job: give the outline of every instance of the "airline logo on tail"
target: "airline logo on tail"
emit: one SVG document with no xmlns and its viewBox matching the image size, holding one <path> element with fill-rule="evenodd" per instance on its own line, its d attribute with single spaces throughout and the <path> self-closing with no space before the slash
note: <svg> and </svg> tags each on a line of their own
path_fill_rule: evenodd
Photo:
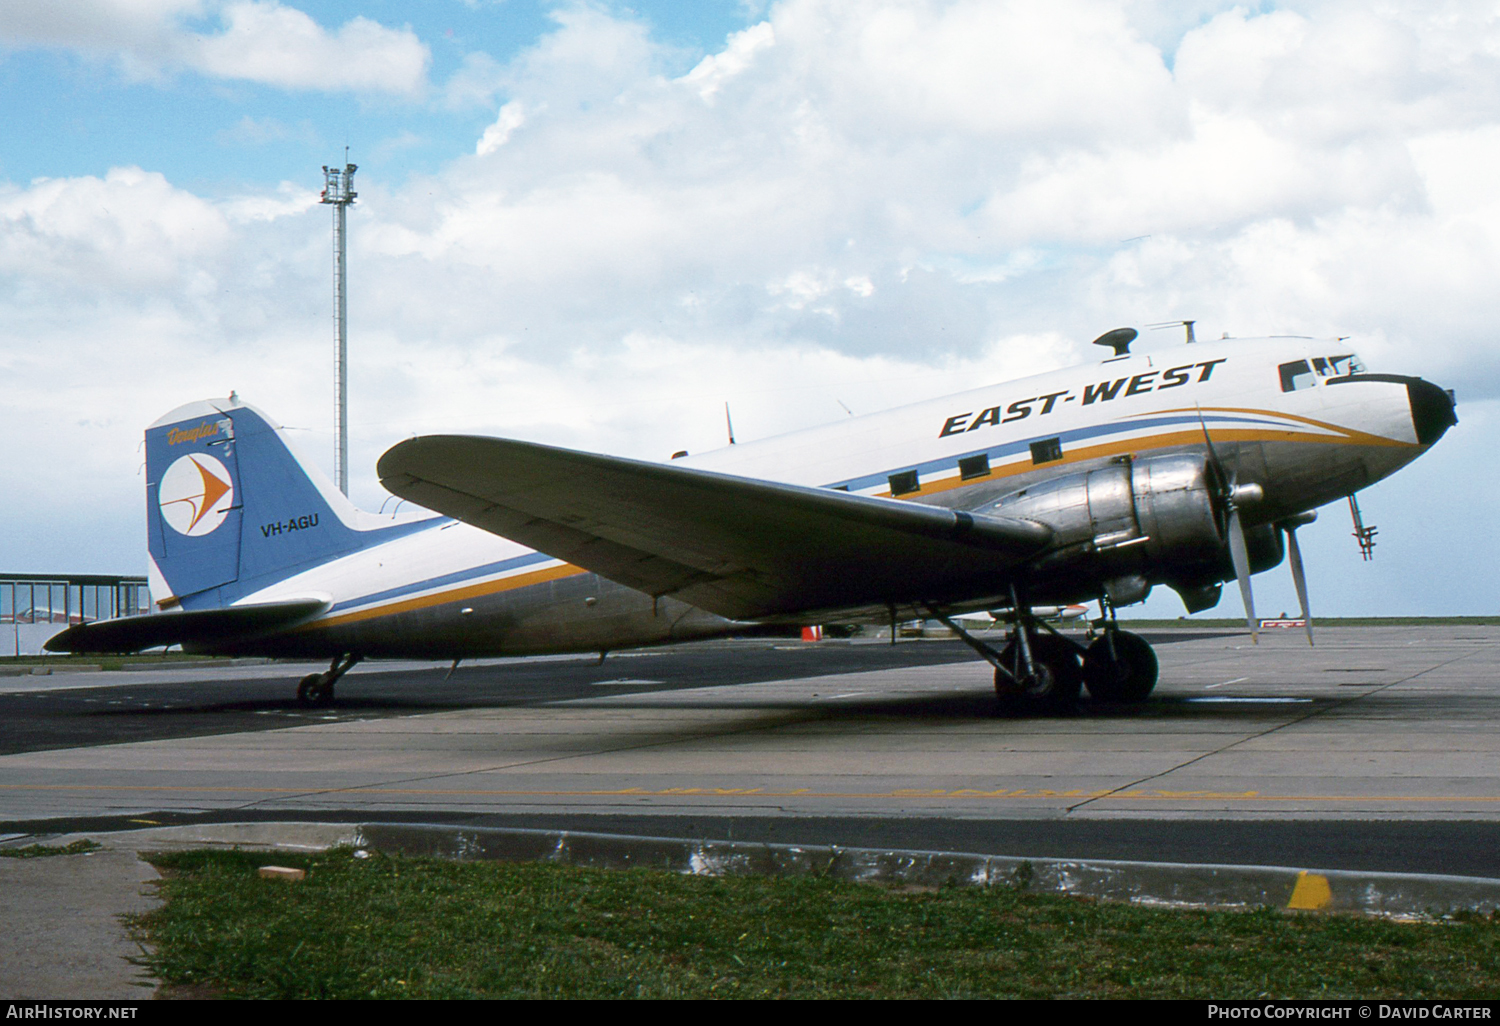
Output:
<svg viewBox="0 0 1500 1026">
<path fill-rule="evenodd" d="M 212 437 L 218 435 L 220 427 L 219 423 L 205 420 L 196 427 L 185 430 L 177 428 L 170 428 L 167 433 L 168 445 L 173 445 L 196 442 L 206 437 Z"/>
<path fill-rule="evenodd" d="M 205 453 L 192 453 L 181 457 L 172 464 L 163 476 L 158 489 L 160 510 L 164 521 L 180 534 L 195 537 L 209 534 L 219 527 L 233 505 L 234 491 L 229 471 L 218 459 Z"/>
</svg>

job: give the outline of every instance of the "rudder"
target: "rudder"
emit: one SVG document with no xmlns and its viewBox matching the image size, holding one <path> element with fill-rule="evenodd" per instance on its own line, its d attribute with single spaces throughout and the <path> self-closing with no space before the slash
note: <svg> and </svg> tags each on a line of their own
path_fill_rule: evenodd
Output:
<svg viewBox="0 0 1500 1026">
<path fill-rule="evenodd" d="M 166 415 L 146 429 L 148 545 L 155 568 L 169 593 L 162 607 L 204 608 L 227 604 L 297 572 L 384 539 L 402 524 L 357 525 L 364 516 L 316 468 L 304 463 L 288 445 L 280 430 L 258 409 L 233 399 L 189 404 Z"/>
</svg>

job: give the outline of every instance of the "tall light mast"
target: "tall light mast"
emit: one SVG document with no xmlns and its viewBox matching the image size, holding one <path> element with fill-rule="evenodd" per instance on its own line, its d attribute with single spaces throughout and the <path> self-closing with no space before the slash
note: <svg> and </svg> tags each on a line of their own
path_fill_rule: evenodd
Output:
<svg viewBox="0 0 1500 1026">
<path fill-rule="evenodd" d="M 346 208 L 354 203 L 357 193 L 352 190 L 353 178 L 358 166 L 347 162 L 343 169 L 324 167 L 325 185 L 320 202 L 333 205 L 334 287 L 336 342 L 336 441 L 335 478 L 337 486 L 344 495 L 348 496 L 347 329 L 346 253 Z"/>
</svg>

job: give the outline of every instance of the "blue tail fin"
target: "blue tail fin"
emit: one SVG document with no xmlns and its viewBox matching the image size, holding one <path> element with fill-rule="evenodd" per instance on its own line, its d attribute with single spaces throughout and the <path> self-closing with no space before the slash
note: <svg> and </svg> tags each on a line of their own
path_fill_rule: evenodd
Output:
<svg viewBox="0 0 1500 1026">
<path fill-rule="evenodd" d="M 304 463 L 289 447 L 280 430 L 259 410 L 235 400 L 192 403 L 172 411 L 146 429 L 148 545 L 156 571 L 171 594 L 164 604 L 200 608 L 223 605 L 308 568 L 390 538 L 390 532 L 408 526 L 409 520 L 371 524 L 317 469 Z"/>
</svg>

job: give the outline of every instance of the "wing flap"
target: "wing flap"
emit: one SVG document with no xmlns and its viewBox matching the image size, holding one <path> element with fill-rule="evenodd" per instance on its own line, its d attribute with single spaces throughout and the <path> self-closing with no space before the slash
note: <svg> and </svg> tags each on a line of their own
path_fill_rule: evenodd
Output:
<svg viewBox="0 0 1500 1026">
<path fill-rule="evenodd" d="M 1051 529 L 1031 521 L 986 517 L 946 508 L 594 454 L 505 439 L 464 436 L 426 436 L 403 441 L 380 458 L 382 484 L 394 494 L 653 595 L 671 595 L 724 616 L 743 619 L 910 601 L 951 601 L 978 594 L 999 594 L 1011 568 L 1047 545 Z"/>
<path fill-rule="evenodd" d="M 44 646 L 48 651 L 74 653 L 128 653 L 161 646 L 178 645 L 200 648 L 212 648 L 255 638 L 302 623 L 329 608 L 330 602 L 324 599 L 311 598 L 204 610 L 140 615 L 73 625 L 46 641 Z"/>
</svg>

